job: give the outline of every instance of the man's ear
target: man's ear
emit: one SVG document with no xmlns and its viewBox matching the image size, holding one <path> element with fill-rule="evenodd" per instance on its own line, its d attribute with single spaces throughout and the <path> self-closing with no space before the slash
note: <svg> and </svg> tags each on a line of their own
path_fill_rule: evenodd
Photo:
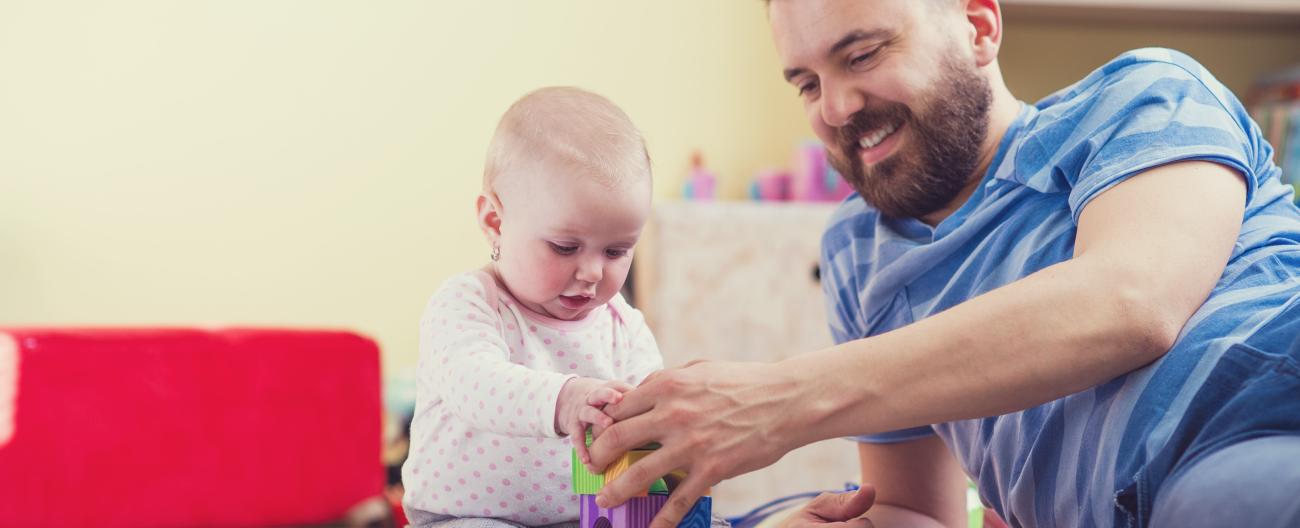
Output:
<svg viewBox="0 0 1300 528">
<path fill-rule="evenodd" d="M 996 61 L 1002 40 L 1002 20 L 999 2 L 995 0 L 965 0 L 965 12 L 969 30 L 969 39 L 977 66 L 982 68 Z"/>
<path fill-rule="evenodd" d="M 494 193 L 489 191 L 479 196 L 476 203 L 478 224 L 491 245 L 495 248 L 501 235 L 502 211 L 501 202 Z"/>
</svg>

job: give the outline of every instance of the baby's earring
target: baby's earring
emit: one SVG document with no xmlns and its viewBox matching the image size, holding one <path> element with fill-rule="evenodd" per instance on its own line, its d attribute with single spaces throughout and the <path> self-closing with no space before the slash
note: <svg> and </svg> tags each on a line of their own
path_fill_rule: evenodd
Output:
<svg viewBox="0 0 1300 528">
<path fill-rule="evenodd" d="M 490 256 L 491 260 L 495 262 L 499 260 L 500 254 L 500 250 L 499 246 L 494 245 Z"/>
</svg>

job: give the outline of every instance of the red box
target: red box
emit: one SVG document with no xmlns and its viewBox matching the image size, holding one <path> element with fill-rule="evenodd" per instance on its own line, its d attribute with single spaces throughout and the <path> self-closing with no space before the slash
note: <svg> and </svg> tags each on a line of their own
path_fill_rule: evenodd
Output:
<svg viewBox="0 0 1300 528">
<path fill-rule="evenodd" d="M 348 332 L 229 329 L 0 329 L 0 526 L 266 526 L 322 523 L 339 519 L 358 502 L 382 494 L 380 371 L 378 347 L 372 340 Z"/>
</svg>

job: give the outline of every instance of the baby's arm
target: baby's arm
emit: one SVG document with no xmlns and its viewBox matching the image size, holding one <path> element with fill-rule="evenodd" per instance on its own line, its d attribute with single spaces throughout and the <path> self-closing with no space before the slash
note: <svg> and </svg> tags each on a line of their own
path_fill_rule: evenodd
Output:
<svg viewBox="0 0 1300 528">
<path fill-rule="evenodd" d="M 470 275 L 447 282 L 430 301 L 420 324 L 420 357 L 417 375 L 458 419 L 476 429 L 515 436 L 558 437 L 555 421 L 557 398 L 566 381 L 576 376 L 532 369 L 510 362 L 510 352 L 502 332 L 500 316 L 490 304 L 485 286 Z"/>
</svg>

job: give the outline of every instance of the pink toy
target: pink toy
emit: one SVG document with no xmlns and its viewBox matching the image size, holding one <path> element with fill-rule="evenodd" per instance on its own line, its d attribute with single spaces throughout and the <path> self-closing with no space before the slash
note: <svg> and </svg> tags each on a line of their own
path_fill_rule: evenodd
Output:
<svg viewBox="0 0 1300 528">
<path fill-rule="evenodd" d="M 761 172 L 755 176 L 755 180 L 751 185 L 750 193 L 753 200 L 766 201 L 787 201 L 791 199 L 791 189 L 792 178 L 789 172 L 773 169 L 768 169 Z"/>
<path fill-rule="evenodd" d="M 825 148 L 818 142 L 806 142 L 796 149 L 793 164 L 793 181 L 791 187 L 792 199 L 800 201 L 840 201 L 854 191 L 827 162 Z"/>
<path fill-rule="evenodd" d="M 690 173 L 685 184 L 684 193 L 686 200 L 713 200 L 715 195 L 716 175 L 704 167 L 701 154 L 695 151 L 692 155 Z"/>
</svg>

